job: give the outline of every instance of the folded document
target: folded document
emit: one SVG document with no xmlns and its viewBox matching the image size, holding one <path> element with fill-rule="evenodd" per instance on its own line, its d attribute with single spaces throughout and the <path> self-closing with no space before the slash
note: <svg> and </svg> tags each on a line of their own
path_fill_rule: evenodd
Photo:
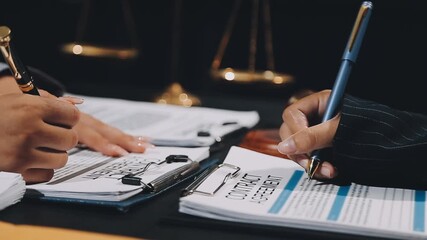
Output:
<svg viewBox="0 0 427 240">
<path fill-rule="evenodd" d="M 354 184 L 346 186 L 340 186 L 322 183 L 314 180 L 309 181 L 303 169 L 292 161 L 260 153 L 237 147 L 232 147 L 223 164 L 211 169 L 201 176 L 184 191 L 185 196 L 180 199 L 179 212 L 219 220 L 300 228 L 360 235 L 384 237 L 402 239 L 421 238 L 425 239 L 427 235 L 426 206 L 426 191 L 403 189 L 374 187 Z"/>
</svg>

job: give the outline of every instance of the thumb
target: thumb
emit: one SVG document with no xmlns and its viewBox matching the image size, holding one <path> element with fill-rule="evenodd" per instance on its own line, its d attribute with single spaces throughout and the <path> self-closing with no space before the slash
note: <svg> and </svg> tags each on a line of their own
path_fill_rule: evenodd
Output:
<svg viewBox="0 0 427 240">
<path fill-rule="evenodd" d="M 278 144 L 278 151 L 283 154 L 287 155 L 302 154 L 309 153 L 315 150 L 331 146 L 333 138 L 335 134 L 337 126 L 337 123 L 334 119 L 311 127 L 305 128 L 297 132 Z"/>
</svg>

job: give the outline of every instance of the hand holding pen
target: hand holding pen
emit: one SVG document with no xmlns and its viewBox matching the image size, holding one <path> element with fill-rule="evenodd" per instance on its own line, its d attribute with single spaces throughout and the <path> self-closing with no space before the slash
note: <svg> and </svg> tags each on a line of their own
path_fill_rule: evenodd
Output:
<svg viewBox="0 0 427 240">
<path fill-rule="evenodd" d="M 329 163 L 323 162 L 320 156 L 320 149 L 330 146 L 339 121 L 337 114 L 339 110 L 351 69 L 355 62 L 362 42 L 373 7 L 371 2 L 363 2 L 361 6 L 351 34 L 342 58 L 341 65 L 338 74 L 331 92 L 327 91 L 322 92 L 311 95 L 297 102 L 286 109 L 283 115 L 284 123 L 281 128 L 281 136 L 284 141 L 279 144 L 278 149 L 280 152 L 287 155 L 306 169 L 310 180 L 314 175 L 322 164 L 322 169 L 320 173 L 324 178 L 332 178 L 336 173 L 334 168 Z M 309 127 L 307 117 L 318 113 L 323 113 L 322 124 Z M 310 148 L 317 149 L 312 152 L 310 157 L 303 153 L 309 152 Z"/>
<path fill-rule="evenodd" d="M 144 152 L 146 148 L 153 147 L 153 145 L 147 142 L 146 138 L 139 136 L 132 136 L 112 126 L 108 125 L 88 114 L 80 113 L 80 118 L 78 123 L 74 128 L 79 134 L 79 142 L 86 145 L 90 148 L 110 156 L 119 156 L 127 154 L 130 152 Z M 44 98 L 49 98 L 53 100 L 58 100 L 67 102 L 73 105 L 82 103 L 83 99 L 68 96 L 58 98 L 48 93 L 37 88 L 33 78 L 27 68 L 22 62 L 18 56 L 16 50 L 11 42 L 11 30 L 5 26 L 0 26 L 0 50 L 4 58 L 8 65 L 13 77 L 16 81 L 19 87 L 15 90 L 32 95 L 40 95 Z M 5 89 L 0 89 L 4 92 Z"/>
<path fill-rule="evenodd" d="M 280 134 L 282 141 L 277 148 L 280 153 L 287 155 L 288 158 L 294 161 L 307 170 L 310 164 L 310 158 L 309 153 L 316 149 L 322 149 L 332 147 L 334 137 L 339 125 L 341 115 L 339 114 L 330 120 L 320 124 L 309 126 L 310 119 L 322 117 L 325 111 L 327 102 L 331 92 L 330 90 L 323 90 L 309 95 L 297 101 L 286 108 L 283 114 L 283 123 L 280 129 Z M 321 165 L 315 174 L 316 179 L 332 179 L 338 174 L 337 170 L 329 161 L 323 161 Z"/>
</svg>

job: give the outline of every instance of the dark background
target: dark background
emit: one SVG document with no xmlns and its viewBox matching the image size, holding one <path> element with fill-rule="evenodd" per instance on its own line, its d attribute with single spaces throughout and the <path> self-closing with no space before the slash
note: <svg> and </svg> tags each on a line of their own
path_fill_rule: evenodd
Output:
<svg viewBox="0 0 427 240">
<path fill-rule="evenodd" d="M 138 59 L 130 60 L 100 59 L 66 55 L 59 51 L 60 45 L 76 40 L 76 31 L 84 1 L 70 0 L 42 0 L 34 1 L 14 0 L 1 3 L 0 24 L 9 26 L 13 33 L 13 40 L 23 62 L 47 72 L 64 83 L 70 92 L 101 96 L 122 97 L 143 100 L 149 100 L 173 81 L 178 81 L 188 90 L 197 94 L 227 94 L 235 97 L 285 101 L 294 92 L 303 88 L 318 90 L 331 87 L 338 71 L 341 57 L 360 5 L 362 1 L 346 0 L 300 0 L 296 1 L 280 0 L 271 0 L 271 9 L 276 71 L 292 74 L 296 80 L 295 84 L 287 86 L 274 86 L 270 84 L 238 84 L 215 80 L 209 77 L 209 69 L 234 2 L 229 0 L 183 0 L 180 22 L 178 48 L 173 48 L 172 37 L 174 22 L 174 10 L 179 2 L 171 0 L 145 1 L 130 1 L 140 53 Z M 400 1 L 380 0 L 374 2 L 374 9 L 356 65 L 352 72 L 347 92 L 354 95 L 386 103 L 401 108 L 417 111 L 426 112 L 422 98 L 425 94 L 424 82 L 427 78 L 427 33 L 427 9 L 422 0 L 410 0 Z M 121 1 L 92 1 L 86 30 L 83 37 L 85 41 L 117 46 L 130 44 L 121 9 Z M 223 67 L 247 67 L 250 1 L 243 1 L 238 20 L 225 55 Z M 258 48 L 257 65 L 260 70 L 265 68 L 261 39 Z M 177 58 L 176 72 L 172 66 L 173 52 Z"/>
</svg>

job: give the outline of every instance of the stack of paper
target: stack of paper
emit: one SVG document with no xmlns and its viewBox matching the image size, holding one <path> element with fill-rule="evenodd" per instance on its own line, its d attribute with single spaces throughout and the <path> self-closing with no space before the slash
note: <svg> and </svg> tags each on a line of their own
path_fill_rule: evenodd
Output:
<svg viewBox="0 0 427 240">
<path fill-rule="evenodd" d="M 164 105 L 155 103 L 117 99 L 74 95 L 85 99 L 84 103 L 78 106 L 80 110 L 97 118 L 132 135 L 148 137 L 152 143 L 158 146 L 209 146 L 222 139 L 227 134 L 241 128 L 253 128 L 259 121 L 259 114 L 255 111 L 237 111 L 218 109 L 199 107 L 188 107 L 169 105 Z"/>
<path fill-rule="evenodd" d="M 179 211 L 183 213 L 220 220 L 290 227 L 371 236 L 394 238 L 400 239 L 427 238 L 426 191 L 406 189 L 384 188 L 353 184 L 346 186 L 340 186 L 322 183 L 314 180 L 309 181 L 302 168 L 292 161 L 255 152 L 233 146 L 224 162 L 240 167 L 236 177 L 227 179 L 225 184 L 214 193 L 223 182 L 228 173 L 233 173 L 237 169 L 227 166 L 218 168 L 195 189 L 192 194 L 181 198 Z"/>
<path fill-rule="evenodd" d="M 0 172 L 0 210 L 2 210 L 9 206 L 14 204 L 20 201 L 22 198 L 25 192 L 25 182 L 22 177 L 21 174 L 5 172 Z"/>
</svg>

